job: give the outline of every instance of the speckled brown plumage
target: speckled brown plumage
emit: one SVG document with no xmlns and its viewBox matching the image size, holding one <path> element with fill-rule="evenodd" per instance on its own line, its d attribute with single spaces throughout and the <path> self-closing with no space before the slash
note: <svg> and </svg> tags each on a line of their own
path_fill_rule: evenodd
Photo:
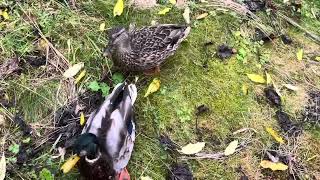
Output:
<svg viewBox="0 0 320 180">
<path fill-rule="evenodd" d="M 109 42 L 108 46 L 105 51 L 105 52 L 113 61 L 116 66 L 126 71 L 146 71 L 151 70 L 160 66 L 169 56 L 173 55 L 181 43 L 187 36 L 190 30 L 190 27 L 178 25 L 170 24 L 162 24 L 164 25 L 159 25 L 144 27 L 140 29 L 136 29 L 131 27 L 128 31 L 125 29 L 120 27 L 112 29 L 109 33 Z"/>
</svg>

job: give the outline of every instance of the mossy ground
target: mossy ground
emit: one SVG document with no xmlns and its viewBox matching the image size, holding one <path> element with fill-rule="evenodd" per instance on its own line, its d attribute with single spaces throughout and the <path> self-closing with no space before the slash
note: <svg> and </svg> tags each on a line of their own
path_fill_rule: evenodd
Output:
<svg viewBox="0 0 320 180">
<path fill-rule="evenodd" d="M 284 101 L 284 109 L 292 115 L 299 117 L 306 102 L 306 93 L 310 88 L 319 89 L 318 65 L 310 63 L 309 58 L 305 58 L 303 62 L 298 62 L 295 54 L 302 47 L 306 53 L 319 53 L 320 47 L 304 36 L 302 32 L 290 26 L 286 29 L 294 41 L 294 45 L 286 46 L 278 39 L 265 45 L 258 45 L 252 42 L 245 36 L 236 36 L 234 32 L 241 31 L 245 20 L 230 13 L 217 12 L 202 20 L 193 20 L 191 33 L 173 57 L 169 58 L 162 68 L 158 77 L 161 81 L 161 90 L 146 98 L 142 97 L 153 78 L 141 75 L 137 85 L 139 94 L 136 106 L 137 140 L 132 158 L 128 167 L 133 180 L 148 175 L 154 179 L 164 179 L 170 168 L 170 164 L 177 162 L 185 162 L 189 164 L 196 179 L 237 179 L 242 175 L 238 170 L 240 165 L 250 179 L 260 179 L 272 173 L 258 168 L 265 149 L 269 149 L 275 142 L 264 130 L 267 125 L 279 131 L 274 115 L 275 110 L 267 104 L 261 92 L 265 86 L 252 83 L 247 78 L 246 73 L 264 74 L 267 69 L 275 83 L 280 86 Z M 121 17 L 112 16 L 113 2 L 105 1 L 77 1 L 78 8 L 74 10 L 63 2 L 53 1 L 41 2 L 31 1 L 27 3 L 12 5 L 13 10 L 9 12 L 10 18 L 5 25 L 1 25 L 0 52 L 0 63 L 16 55 L 21 56 L 34 51 L 39 38 L 26 18 L 25 13 L 35 17 L 35 21 L 42 27 L 41 31 L 51 42 L 71 63 L 84 62 L 87 73 L 85 80 L 79 85 L 77 92 L 82 92 L 90 81 L 101 79 L 103 72 L 108 72 L 110 63 L 101 55 L 101 51 L 107 43 L 105 32 L 99 32 L 99 25 L 104 22 L 107 28 L 119 25 L 127 26 L 132 22 L 138 26 L 149 25 L 153 19 L 160 23 L 184 23 L 182 15 L 183 11 L 175 8 L 163 16 L 157 14 L 159 8 L 144 11 L 127 8 Z M 51 115 L 58 108 L 67 103 L 69 90 L 58 72 L 47 74 L 46 69 L 28 67 L 20 76 L 1 81 L 1 90 L 5 90 L 10 98 L 14 98 L 16 103 L 15 108 L 1 110 L 9 116 L 17 111 L 21 112 L 28 123 L 32 124 L 38 134 L 33 136 L 42 135 L 44 126 L 51 126 Z M 242 140 L 250 137 L 252 143 L 239 153 L 220 161 L 214 160 L 185 160 L 172 156 L 162 148 L 159 142 L 159 134 L 166 134 L 181 146 L 201 140 L 207 143 L 204 151 L 209 152 L 223 151 L 230 141 L 234 139 Z M 319 166 L 320 160 L 317 155 L 320 149 L 320 137 L 318 127 L 306 131 L 299 139 L 301 147 L 296 150 L 299 159 L 309 170 L 305 177 L 319 176 L 320 171 Z M 51 158 L 52 152 L 47 151 L 31 162 L 36 168 L 30 171 L 29 166 L 14 170 L 7 179 L 37 179 L 39 169 L 47 168 L 54 174 L 56 179 L 74 179 L 79 175 L 75 170 L 66 176 L 58 173 L 62 161 Z M 227 60 L 221 60 L 213 54 L 222 42 L 238 48 L 244 48 L 248 55 L 246 63 L 240 61 L 234 56 Z M 22 138 L 9 119 L 8 128 L 2 132 L 6 137 L 6 145 L 19 144 Z M 318 33 L 318 21 L 304 15 L 302 24 Z M 254 128 L 258 132 L 253 136 L 239 134 L 235 135 L 231 133 L 242 128 Z M 290 92 L 281 86 L 287 83 L 299 85 L 304 91 Z M 195 114 L 195 108 L 203 104 L 209 107 L 210 111 L 198 117 Z M 262 62 L 256 53 L 256 49 L 267 55 L 268 62 Z M 320 7 L 309 2 L 304 10 L 309 12 L 310 8 Z M 203 12 L 193 5 L 193 16 Z M 207 54 L 203 43 L 212 41 L 213 45 L 208 47 Z M 247 95 L 241 90 L 244 85 L 250 89 Z M 200 134 L 196 132 L 196 118 L 198 118 Z M 6 151 L 7 158 L 14 157 L 12 153 Z M 207 60 L 207 68 L 202 67 Z M 8 161 L 8 167 L 13 162 Z"/>
</svg>

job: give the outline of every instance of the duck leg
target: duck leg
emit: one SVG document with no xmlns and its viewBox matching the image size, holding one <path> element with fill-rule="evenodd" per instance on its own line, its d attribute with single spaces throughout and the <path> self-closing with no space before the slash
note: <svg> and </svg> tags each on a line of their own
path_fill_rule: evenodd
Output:
<svg viewBox="0 0 320 180">
<path fill-rule="evenodd" d="M 160 66 L 156 66 L 156 67 L 149 70 L 144 71 L 144 74 L 149 76 L 156 75 L 160 74 Z"/>
</svg>

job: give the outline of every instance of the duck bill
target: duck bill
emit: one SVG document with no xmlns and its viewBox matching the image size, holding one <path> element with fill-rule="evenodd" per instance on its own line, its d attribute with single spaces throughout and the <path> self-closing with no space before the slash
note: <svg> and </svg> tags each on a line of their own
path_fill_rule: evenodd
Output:
<svg viewBox="0 0 320 180">
<path fill-rule="evenodd" d="M 119 173 L 118 178 L 117 180 L 130 180 L 130 176 L 126 168 L 125 168 Z"/>
</svg>

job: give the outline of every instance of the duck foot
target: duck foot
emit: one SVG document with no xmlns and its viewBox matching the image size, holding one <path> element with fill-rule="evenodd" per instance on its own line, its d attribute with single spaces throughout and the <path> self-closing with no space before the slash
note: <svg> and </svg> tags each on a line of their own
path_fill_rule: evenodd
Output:
<svg viewBox="0 0 320 180">
<path fill-rule="evenodd" d="M 160 74 L 160 67 L 158 66 L 154 68 L 149 70 L 144 71 L 144 74 L 148 76 L 156 75 Z"/>
</svg>

